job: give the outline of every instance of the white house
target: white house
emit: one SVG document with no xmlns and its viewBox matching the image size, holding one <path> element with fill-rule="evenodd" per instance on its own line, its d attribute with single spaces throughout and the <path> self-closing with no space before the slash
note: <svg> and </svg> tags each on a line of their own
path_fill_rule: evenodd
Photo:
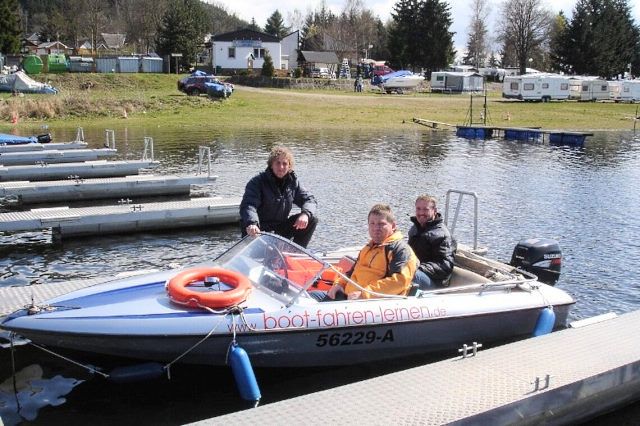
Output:
<svg viewBox="0 0 640 426">
<path fill-rule="evenodd" d="M 299 30 L 297 30 L 285 36 L 281 41 L 281 54 L 282 58 L 281 63 L 281 69 L 286 70 L 291 70 L 297 68 L 298 51 L 299 47 L 300 40 Z"/>
<path fill-rule="evenodd" d="M 269 34 L 248 29 L 243 29 L 213 36 L 211 40 L 211 56 L 213 70 L 242 70 L 261 69 L 263 65 L 265 56 L 267 51 L 271 57 L 275 69 L 282 69 L 282 55 L 280 39 L 279 38 Z"/>
</svg>

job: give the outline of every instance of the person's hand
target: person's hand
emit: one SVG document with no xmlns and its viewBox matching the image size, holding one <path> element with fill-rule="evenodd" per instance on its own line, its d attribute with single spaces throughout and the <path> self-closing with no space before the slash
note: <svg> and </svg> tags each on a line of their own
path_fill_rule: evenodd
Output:
<svg viewBox="0 0 640 426">
<path fill-rule="evenodd" d="M 246 227 L 246 232 L 249 236 L 253 236 L 257 235 L 260 231 L 259 227 L 257 225 L 253 224 Z"/>
<path fill-rule="evenodd" d="M 338 292 L 343 292 L 343 291 L 342 287 L 338 284 L 334 284 L 328 291 L 327 294 L 331 299 L 335 299 Z"/>
<path fill-rule="evenodd" d="M 296 221 L 293 226 L 294 228 L 299 230 L 303 230 L 307 228 L 309 222 L 309 218 L 307 214 L 305 213 L 301 213 L 298 217 Z"/>
<path fill-rule="evenodd" d="M 347 297 L 350 300 L 355 300 L 360 298 L 362 294 L 362 291 L 354 291 L 350 293 L 349 293 Z"/>
</svg>

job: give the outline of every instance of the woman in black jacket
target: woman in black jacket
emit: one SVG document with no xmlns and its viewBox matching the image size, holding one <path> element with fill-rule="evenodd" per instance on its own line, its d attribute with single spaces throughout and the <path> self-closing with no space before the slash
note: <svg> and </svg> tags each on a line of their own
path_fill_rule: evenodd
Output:
<svg viewBox="0 0 640 426">
<path fill-rule="evenodd" d="M 275 146 L 270 153 L 266 170 L 253 177 L 247 184 L 240 206 L 241 226 L 242 235 L 255 235 L 260 232 L 273 232 L 288 238 L 293 238 L 293 241 L 303 247 L 307 246 L 315 230 L 318 221 L 316 215 L 317 201 L 300 183 L 294 171 L 294 160 L 293 155 L 289 149 L 281 146 Z M 301 209 L 301 213 L 289 216 L 294 204 Z"/>
</svg>

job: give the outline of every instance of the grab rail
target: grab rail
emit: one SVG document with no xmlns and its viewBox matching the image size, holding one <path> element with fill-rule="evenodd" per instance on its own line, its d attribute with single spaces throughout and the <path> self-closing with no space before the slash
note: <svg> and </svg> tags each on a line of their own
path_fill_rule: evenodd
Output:
<svg viewBox="0 0 640 426">
<path fill-rule="evenodd" d="M 474 216 L 473 231 L 474 235 L 473 250 L 478 250 L 478 198 L 477 193 L 459 190 L 449 189 L 446 194 L 445 210 L 444 215 L 444 223 L 449 229 L 452 235 L 454 234 L 455 228 L 461 208 L 463 197 L 466 195 L 473 197 L 474 201 Z M 449 226 L 448 220 L 451 194 L 458 194 L 458 199 L 451 225 Z"/>
</svg>

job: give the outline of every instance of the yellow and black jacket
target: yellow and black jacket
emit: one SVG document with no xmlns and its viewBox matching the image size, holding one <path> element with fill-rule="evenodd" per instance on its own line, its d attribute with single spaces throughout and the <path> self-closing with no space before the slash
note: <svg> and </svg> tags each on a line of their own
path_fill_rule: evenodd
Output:
<svg viewBox="0 0 640 426">
<path fill-rule="evenodd" d="M 411 283 L 419 262 L 411 247 L 404 241 L 401 233 L 397 231 L 379 245 L 375 244 L 371 241 L 361 249 L 353 269 L 346 274 L 363 288 L 374 292 L 393 295 L 406 295 L 411 287 Z M 344 289 L 347 294 L 356 291 L 361 291 L 355 285 L 343 282 L 338 282 Z M 366 299 L 378 297 L 363 290 L 361 297 Z"/>
</svg>

